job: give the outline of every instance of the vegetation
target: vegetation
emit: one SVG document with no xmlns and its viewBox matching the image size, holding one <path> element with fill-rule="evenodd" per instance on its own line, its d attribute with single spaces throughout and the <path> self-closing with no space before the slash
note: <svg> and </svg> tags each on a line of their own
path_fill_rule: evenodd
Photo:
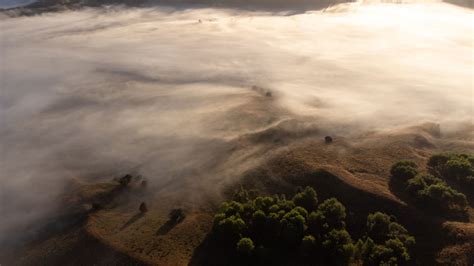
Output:
<svg viewBox="0 0 474 266">
<path fill-rule="evenodd" d="M 414 162 L 410 161 L 399 161 L 392 166 L 390 172 L 394 182 L 398 184 L 407 182 L 410 179 L 414 177 L 418 174 L 417 167 L 417 166 Z"/>
<path fill-rule="evenodd" d="M 414 246 L 415 242 L 414 237 L 410 236 L 405 228 L 396 222 L 394 218 L 380 212 L 376 212 L 367 216 L 367 233 L 365 237 L 357 242 L 356 247 L 356 257 L 363 262 L 363 265 L 395 265 L 404 264 L 410 260 L 409 249 Z"/>
<path fill-rule="evenodd" d="M 250 256 L 254 250 L 255 248 L 255 247 L 252 240 L 249 238 L 241 238 L 237 244 L 237 252 L 240 254 L 244 256 Z"/>
<path fill-rule="evenodd" d="M 358 241 L 356 246 L 346 227 L 346 207 L 335 198 L 328 199 L 318 204 L 317 192 L 312 187 L 307 187 L 289 200 L 283 195 L 251 197 L 244 189 L 235 194 L 235 200 L 222 203 L 219 210 L 214 219 L 213 233 L 219 243 L 228 247 L 238 256 L 247 263 L 270 264 L 276 264 L 268 261 L 278 256 L 291 257 L 289 253 L 300 254 L 299 258 L 313 264 L 347 265 L 352 262 L 367 265 L 375 265 L 379 263 L 390 263 L 405 262 L 410 259 L 409 251 L 415 242 L 414 238 L 408 234 L 407 230 L 386 214 L 376 213 L 368 216 L 366 236 Z"/>
<path fill-rule="evenodd" d="M 415 162 L 406 161 L 402 161 L 394 164 L 391 169 L 391 177 L 394 184 L 399 184 L 410 196 L 416 204 L 431 210 L 442 210 L 445 214 L 459 216 L 466 216 L 468 203 L 465 195 L 457 191 L 448 185 L 442 179 L 426 173 L 419 173 Z M 455 176 L 458 180 L 461 175 L 458 173 L 466 173 L 459 170 L 459 167 L 450 168 L 448 165 L 449 160 L 443 156 L 433 156 L 427 164 L 430 168 L 439 173 L 445 173 L 450 172 L 450 176 Z M 459 162 L 454 162 L 449 165 L 459 165 Z"/>
<path fill-rule="evenodd" d="M 458 182 L 462 185 L 466 186 L 472 191 L 474 188 L 474 154 L 439 154 L 431 157 L 428 162 L 428 167 L 431 173 L 436 176 L 443 179 Z"/>
</svg>

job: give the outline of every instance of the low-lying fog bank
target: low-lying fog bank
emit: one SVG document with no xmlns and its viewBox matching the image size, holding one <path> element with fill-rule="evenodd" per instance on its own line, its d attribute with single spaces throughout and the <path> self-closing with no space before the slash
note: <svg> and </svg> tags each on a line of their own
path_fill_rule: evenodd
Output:
<svg viewBox="0 0 474 266">
<path fill-rule="evenodd" d="M 473 121 L 472 11 L 444 4 L 364 5 L 354 3 L 336 6 L 325 10 L 290 16 L 220 9 L 195 9 L 177 10 L 166 8 L 87 10 L 14 18 L 2 18 L 0 24 L 1 63 L 0 68 L 0 142 L 2 155 L 0 161 L 0 246 L 23 225 L 28 225 L 55 208 L 57 197 L 70 179 L 109 180 L 114 176 L 133 170 L 144 175 L 162 190 L 186 191 L 186 197 L 191 197 L 223 182 L 228 173 L 222 171 L 222 179 L 209 179 L 207 171 L 217 161 L 226 161 L 226 165 L 237 167 L 242 161 L 228 162 L 224 154 L 233 148 L 227 144 L 241 135 L 257 131 L 289 118 L 310 121 L 326 132 L 346 135 L 372 130 L 392 128 L 430 121 L 440 123 L 444 130 Z M 186 180 L 176 185 L 175 180 Z"/>
</svg>

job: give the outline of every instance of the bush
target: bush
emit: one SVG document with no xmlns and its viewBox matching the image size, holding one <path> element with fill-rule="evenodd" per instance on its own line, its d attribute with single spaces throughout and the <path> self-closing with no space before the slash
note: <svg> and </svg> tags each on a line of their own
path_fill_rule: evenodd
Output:
<svg viewBox="0 0 474 266">
<path fill-rule="evenodd" d="M 238 242 L 236 248 L 237 252 L 241 255 L 246 256 L 251 256 L 255 248 L 253 241 L 249 238 L 241 238 Z"/>
</svg>

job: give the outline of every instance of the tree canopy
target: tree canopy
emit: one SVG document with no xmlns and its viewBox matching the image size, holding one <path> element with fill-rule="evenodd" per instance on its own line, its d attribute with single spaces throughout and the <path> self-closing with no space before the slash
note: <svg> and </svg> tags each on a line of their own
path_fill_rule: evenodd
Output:
<svg viewBox="0 0 474 266">
<path fill-rule="evenodd" d="M 367 218 L 367 227 L 365 236 L 354 244 L 353 238 L 346 228 L 346 207 L 335 198 L 329 198 L 318 204 L 317 193 L 313 188 L 307 187 L 294 195 L 291 200 L 287 200 L 285 196 L 257 196 L 253 197 L 243 191 L 235 194 L 238 201 L 231 201 L 222 203 L 214 219 L 213 232 L 220 243 L 233 249 L 235 255 L 243 259 L 246 264 L 273 264 L 268 262 L 261 262 L 275 257 L 282 256 L 289 252 L 301 254 L 301 259 L 310 261 L 316 259 L 319 263 L 335 265 L 346 265 L 351 262 L 368 265 L 374 265 L 379 262 L 404 262 L 410 259 L 409 251 L 414 244 L 414 239 L 404 227 L 394 221 L 392 217 L 382 213 L 370 214 Z"/>
</svg>

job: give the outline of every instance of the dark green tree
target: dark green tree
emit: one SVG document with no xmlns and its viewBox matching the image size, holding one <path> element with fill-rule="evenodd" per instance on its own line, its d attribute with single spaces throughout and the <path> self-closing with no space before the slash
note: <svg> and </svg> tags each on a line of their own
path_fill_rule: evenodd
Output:
<svg viewBox="0 0 474 266">
<path fill-rule="evenodd" d="M 318 201 L 316 192 L 313 188 L 309 187 L 306 187 L 303 192 L 298 193 L 293 197 L 293 201 L 296 206 L 299 206 L 305 208 L 306 210 L 310 212 L 316 209 Z"/>
<path fill-rule="evenodd" d="M 333 230 L 326 234 L 323 240 L 322 245 L 324 252 L 327 256 L 329 261 L 337 265 L 347 265 L 354 253 L 355 248 L 352 242 L 351 236 L 349 234 L 346 230 L 342 229 L 343 230 Z"/>
<path fill-rule="evenodd" d="M 281 235 L 284 240 L 288 245 L 293 246 L 298 245 L 302 239 L 304 234 L 305 228 L 305 218 L 296 210 L 292 210 L 284 215 L 284 216 L 280 222 L 281 226 Z"/>
<path fill-rule="evenodd" d="M 252 255 L 255 248 L 253 241 L 249 238 L 241 238 L 238 242 L 236 247 L 238 254 L 242 255 L 243 256 L 248 257 Z"/>
<path fill-rule="evenodd" d="M 396 183 L 404 184 L 407 181 L 417 175 L 418 171 L 417 170 L 417 166 L 414 162 L 410 161 L 400 161 L 392 165 L 390 172 L 392 177 L 392 181 Z"/>
</svg>

